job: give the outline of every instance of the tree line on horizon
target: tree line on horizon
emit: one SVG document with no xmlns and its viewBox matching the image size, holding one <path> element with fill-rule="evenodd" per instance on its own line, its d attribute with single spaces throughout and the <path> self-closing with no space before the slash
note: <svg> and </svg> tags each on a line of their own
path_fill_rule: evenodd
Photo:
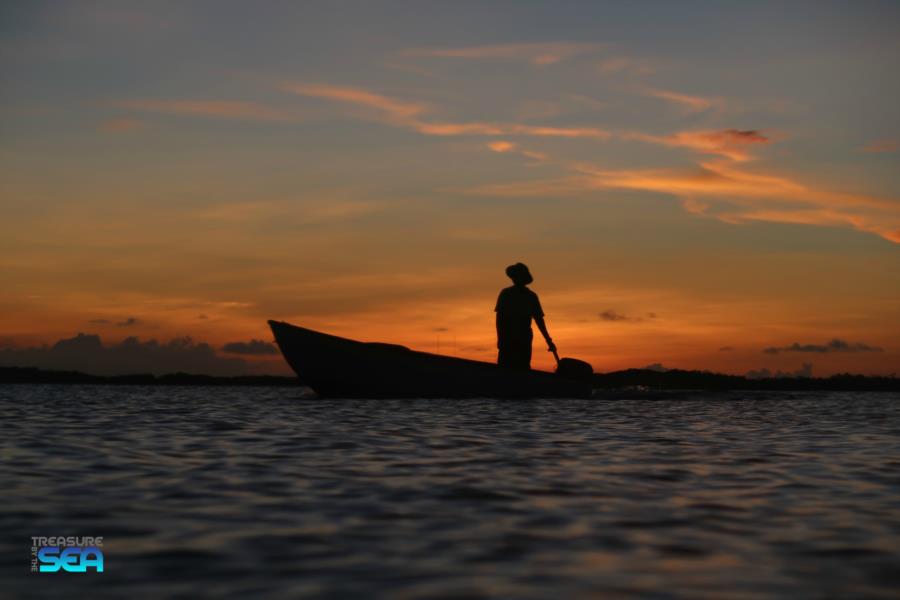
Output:
<svg viewBox="0 0 900 600">
<path fill-rule="evenodd" d="M 890 376 L 872 376 L 844 373 L 822 378 L 810 377 L 782 377 L 754 378 L 703 371 L 640 369 L 628 369 L 605 373 L 594 373 L 593 386 L 598 389 L 695 390 L 709 391 L 750 390 L 812 391 L 817 390 L 850 391 L 900 391 L 900 379 L 894 373 Z M 32 367 L 0 367 L 0 384 L 93 384 L 134 385 L 221 385 L 244 386 L 303 386 L 302 381 L 293 376 L 259 375 L 219 376 L 178 372 L 163 375 L 139 374 L 103 376 L 74 371 L 49 370 Z"/>
</svg>

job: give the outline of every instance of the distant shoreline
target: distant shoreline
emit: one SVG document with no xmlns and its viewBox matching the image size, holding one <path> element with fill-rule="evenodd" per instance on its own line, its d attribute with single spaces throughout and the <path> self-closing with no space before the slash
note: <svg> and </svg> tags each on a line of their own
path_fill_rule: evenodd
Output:
<svg viewBox="0 0 900 600">
<path fill-rule="evenodd" d="M 630 369 L 593 375 L 595 389 L 688 390 L 721 391 L 736 390 L 820 391 L 900 391 L 900 378 L 894 377 L 839 374 L 826 378 L 801 377 L 752 379 L 743 376 L 722 374 L 703 371 Z M 293 376 L 259 375 L 233 376 L 216 376 L 178 372 L 164 375 L 142 374 L 103 376 L 73 371 L 48 370 L 30 367 L 0 367 L 0 384 L 131 385 L 180 386 L 304 387 L 302 381 Z"/>
<path fill-rule="evenodd" d="M 630 369 L 606 373 L 598 373 L 594 375 L 594 389 L 617 389 L 638 387 L 653 390 L 693 390 L 716 391 L 742 390 L 781 391 L 900 391 L 900 378 L 893 376 L 868 376 L 848 373 L 836 374 L 826 378 L 808 377 L 784 377 L 750 378 L 738 375 L 730 375 L 705 371 L 691 371 L 675 369 L 660 371 L 645 369 Z"/>
<path fill-rule="evenodd" d="M 50 370 L 28 367 L 0 367 L 0 384 L 54 384 L 91 385 L 95 384 L 106 385 L 161 385 L 218 386 L 304 386 L 295 376 L 256 375 L 238 376 L 217 376 L 179 372 L 157 376 L 149 373 L 145 374 L 114 375 L 108 376 L 94 375 L 76 371 L 66 371 Z"/>
</svg>

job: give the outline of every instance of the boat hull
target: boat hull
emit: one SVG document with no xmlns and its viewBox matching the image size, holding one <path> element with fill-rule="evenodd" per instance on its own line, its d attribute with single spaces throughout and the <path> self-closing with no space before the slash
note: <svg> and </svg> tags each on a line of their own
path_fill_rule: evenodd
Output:
<svg viewBox="0 0 900 600">
<path fill-rule="evenodd" d="M 570 380 L 549 372 L 510 370 L 491 363 L 414 351 L 390 344 L 366 343 L 330 335 L 278 321 L 268 321 L 284 357 L 303 383 L 312 388 L 320 397 L 346 398 L 585 398 L 591 395 L 590 382 Z"/>
</svg>

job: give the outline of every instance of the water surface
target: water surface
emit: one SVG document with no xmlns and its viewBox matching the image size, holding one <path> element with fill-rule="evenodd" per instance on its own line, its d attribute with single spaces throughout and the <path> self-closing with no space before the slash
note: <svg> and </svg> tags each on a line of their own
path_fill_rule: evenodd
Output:
<svg viewBox="0 0 900 600">
<path fill-rule="evenodd" d="M 900 585 L 900 401 L 896 394 L 801 393 L 733 393 L 665 401 L 305 400 L 296 388 L 261 388 L 8 385 L 0 388 L 0 469 L 0 575 L 4 597 L 41 598 L 69 593 L 76 597 L 143 598 L 178 597 L 599 598 L 895 597 Z M 32 535 L 103 535 L 107 570 L 101 574 L 29 574 L 29 542 Z"/>
</svg>

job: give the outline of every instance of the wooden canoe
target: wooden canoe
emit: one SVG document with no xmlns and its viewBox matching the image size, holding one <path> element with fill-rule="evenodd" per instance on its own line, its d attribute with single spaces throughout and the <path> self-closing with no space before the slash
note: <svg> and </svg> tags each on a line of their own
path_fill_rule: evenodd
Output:
<svg viewBox="0 0 900 600">
<path fill-rule="evenodd" d="M 268 321 L 284 357 L 303 383 L 312 388 L 320 397 L 342 398 L 586 398 L 591 396 L 591 382 L 573 380 L 550 372 L 512 370 L 490 363 L 415 351 L 399 345 L 362 342 L 335 336 L 277 321 Z"/>
</svg>

